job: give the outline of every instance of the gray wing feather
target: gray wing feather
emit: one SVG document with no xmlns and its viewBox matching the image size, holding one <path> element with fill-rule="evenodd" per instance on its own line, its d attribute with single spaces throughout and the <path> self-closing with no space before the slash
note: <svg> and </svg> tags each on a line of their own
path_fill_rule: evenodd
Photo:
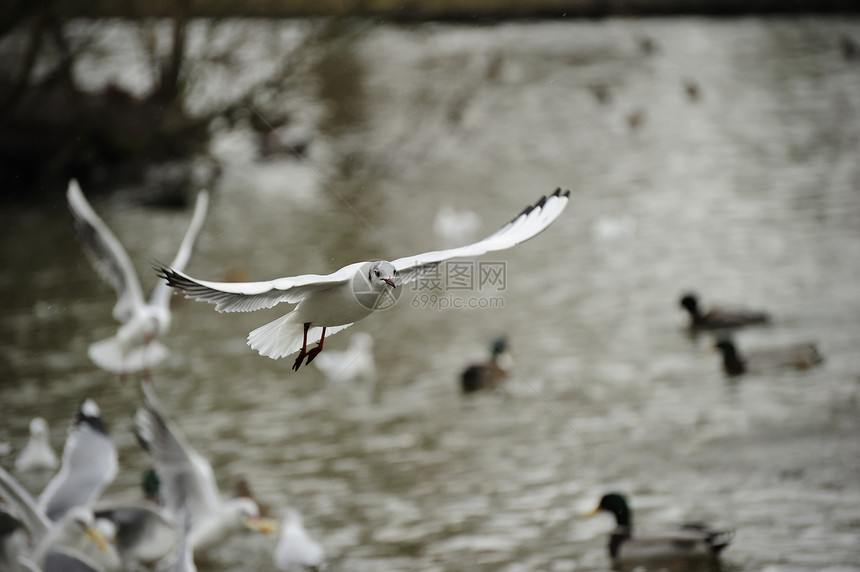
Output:
<svg viewBox="0 0 860 572">
<path fill-rule="evenodd" d="M 69 548 L 57 546 L 53 548 L 46 554 L 42 568 L 42 572 L 104 572 L 104 568 L 94 562 L 79 552 Z"/>
<path fill-rule="evenodd" d="M 50 522 L 38 508 L 35 499 L 4 469 L 0 466 L 0 495 L 16 512 L 21 521 L 27 529 L 31 537 L 32 544 L 35 545 L 46 536 L 51 526 Z"/>
<path fill-rule="evenodd" d="M 148 450 L 155 463 L 167 507 L 175 514 L 179 514 L 186 505 L 195 519 L 215 511 L 220 504 L 220 495 L 209 463 L 188 444 L 183 436 L 162 413 L 160 403 L 149 383 L 143 383 L 145 413 L 137 417 L 138 423 L 145 422 L 148 426 L 139 430 L 140 434 L 148 435 Z"/>
<path fill-rule="evenodd" d="M 117 455 L 115 447 L 109 435 L 96 430 L 86 422 L 78 422 L 71 426 L 64 449 L 61 469 L 48 484 L 39 499 L 39 507 L 50 520 L 57 521 L 70 509 L 76 506 L 89 506 L 97 499 L 101 492 L 116 476 L 118 469 Z"/>
<path fill-rule="evenodd" d="M 97 519 L 104 518 L 114 523 L 117 528 L 116 537 L 117 547 L 126 559 L 149 561 L 159 560 L 169 553 L 175 542 L 176 532 L 172 522 L 167 519 L 158 509 L 149 504 L 141 503 L 108 504 L 99 503 L 94 510 L 94 514 Z"/>
<path fill-rule="evenodd" d="M 327 289 L 347 283 L 352 277 L 355 271 L 362 263 L 354 263 L 328 275 L 320 275 L 312 274 L 281 278 L 271 281 L 249 282 L 215 282 L 199 280 L 173 268 L 165 267 L 156 268 L 158 275 L 167 281 L 168 285 L 182 290 L 186 297 L 215 304 L 217 312 L 248 312 L 272 307 L 282 302 L 294 304 L 300 302 L 309 292 Z"/>
</svg>

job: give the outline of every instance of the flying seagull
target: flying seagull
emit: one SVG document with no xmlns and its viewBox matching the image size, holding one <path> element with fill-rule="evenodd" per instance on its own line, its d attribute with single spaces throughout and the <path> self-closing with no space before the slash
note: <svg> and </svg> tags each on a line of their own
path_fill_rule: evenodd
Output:
<svg viewBox="0 0 860 572">
<path fill-rule="evenodd" d="M 105 370 L 121 374 L 148 369 L 167 358 L 168 349 L 154 338 L 165 335 L 170 327 L 171 315 L 169 307 L 171 291 L 161 281 L 156 285 L 148 303 L 145 299 L 139 279 L 129 256 L 118 239 L 91 207 L 76 180 L 71 179 L 67 192 L 67 200 L 74 219 L 74 225 L 85 252 L 95 269 L 117 292 L 118 300 L 113 309 L 113 317 L 122 324 L 114 336 L 90 345 L 88 355 L 94 363 Z M 189 261 L 194 244 L 203 224 L 208 206 L 208 192 L 202 191 L 198 195 L 192 219 L 172 266 L 183 270 Z"/>
<path fill-rule="evenodd" d="M 248 312 L 272 307 L 282 302 L 297 305 L 291 312 L 251 332 L 248 337 L 248 344 L 262 355 L 276 359 L 300 351 L 292 367 L 297 372 L 306 357 L 308 365 L 322 350 L 326 332 L 331 335 L 366 317 L 393 297 L 393 289 L 416 280 L 432 271 L 445 261 L 453 258 L 470 257 L 510 248 L 537 235 L 555 221 L 568 204 L 570 192 L 558 190 L 529 206 L 497 232 L 471 245 L 400 258 L 392 261 L 367 261 L 350 264 L 328 275 L 309 274 L 256 282 L 215 282 L 199 280 L 169 266 L 157 266 L 157 273 L 171 286 L 182 290 L 186 297 L 215 304 L 218 312 Z M 308 341 L 317 342 L 315 347 L 307 349 Z"/>
<path fill-rule="evenodd" d="M 187 543 L 194 552 L 204 551 L 220 543 L 243 527 L 256 532 L 269 533 L 277 531 L 277 523 L 267 518 L 260 517 L 257 504 L 250 498 L 222 499 L 211 464 L 188 444 L 184 436 L 164 414 L 150 381 L 141 383 L 144 396 L 144 406 L 136 415 L 136 435 L 138 440 L 148 451 L 154 462 L 167 507 L 188 537 L 181 542 Z"/>
<path fill-rule="evenodd" d="M 70 427 L 63 453 L 60 471 L 50 481 L 38 499 L 38 509 L 51 521 L 58 521 L 71 509 L 77 506 L 91 507 L 104 488 L 112 482 L 118 472 L 117 452 L 108 432 L 108 428 L 101 416 L 101 411 L 93 399 L 87 398 L 78 407 Z"/>
<path fill-rule="evenodd" d="M 106 540 L 97 528 L 92 511 L 87 506 L 75 506 L 68 511 L 56 522 L 52 522 L 38 507 L 35 499 L 10 475 L 0 466 L 0 497 L 5 503 L 5 523 L 8 528 L 10 518 L 17 520 L 16 526 L 25 530 L 29 538 L 29 542 L 22 545 L 13 538 L 3 538 L 4 548 L 12 553 L 0 553 L 0 556 L 12 557 L 12 569 L 63 571 L 86 570 L 78 568 L 48 566 L 52 553 L 57 550 L 67 550 L 71 547 L 85 547 L 87 542 L 95 542 L 102 554 L 108 550 Z M 74 560 L 80 560 L 84 557 L 75 551 Z M 101 567 L 92 567 L 97 570 Z"/>
</svg>

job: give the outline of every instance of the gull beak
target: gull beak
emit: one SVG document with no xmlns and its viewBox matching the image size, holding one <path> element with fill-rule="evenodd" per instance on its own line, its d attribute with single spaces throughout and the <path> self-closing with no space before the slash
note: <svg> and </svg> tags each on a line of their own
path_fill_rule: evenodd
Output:
<svg viewBox="0 0 860 572">
<path fill-rule="evenodd" d="M 600 512 L 601 508 L 599 505 L 596 508 L 582 515 L 584 519 L 585 518 L 590 518 L 594 516 Z"/>
<path fill-rule="evenodd" d="M 278 522 L 272 519 L 263 517 L 250 517 L 243 519 L 242 524 L 251 531 L 267 534 L 271 534 L 278 531 L 279 527 Z"/>
<path fill-rule="evenodd" d="M 396 288 L 396 284 L 393 279 L 389 278 L 386 278 L 382 280 L 391 287 L 394 288 Z"/>
<path fill-rule="evenodd" d="M 104 535 L 98 530 L 94 528 L 90 528 L 85 531 L 85 536 L 89 539 L 96 543 L 99 549 L 103 553 L 107 551 L 107 546 L 108 542 Z"/>
</svg>

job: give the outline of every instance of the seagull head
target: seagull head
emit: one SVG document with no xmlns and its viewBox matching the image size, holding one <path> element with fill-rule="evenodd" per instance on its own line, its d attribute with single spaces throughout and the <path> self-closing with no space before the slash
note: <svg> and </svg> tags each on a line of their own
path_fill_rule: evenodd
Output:
<svg viewBox="0 0 860 572">
<path fill-rule="evenodd" d="M 30 434 L 35 437 L 41 437 L 46 435 L 48 431 L 48 427 L 47 423 L 44 418 L 40 417 L 36 417 L 31 420 L 29 427 Z"/>
<path fill-rule="evenodd" d="M 367 276 L 370 283 L 375 289 L 382 289 L 383 285 L 393 288 L 397 288 L 397 270 L 390 262 L 384 261 L 378 261 L 371 264 Z"/>
<path fill-rule="evenodd" d="M 228 501 L 228 505 L 234 512 L 240 524 L 249 530 L 265 534 L 270 534 L 277 531 L 279 527 L 277 522 L 273 520 L 260 515 L 258 505 L 251 499 L 242 497 L 238 497 Z"/>
<path fill-rule="evenodd" d="M 65 540 L 83 537 L 96 543 L 100 551 L 105 552 L 107 549 L 107 540 L 102 532 L 97 528 L 95 519 L 91 510 L 83 506 L 77 506 L 69 510 L 63 519 L 61 526 L 61 532 Z"/>
</svg>

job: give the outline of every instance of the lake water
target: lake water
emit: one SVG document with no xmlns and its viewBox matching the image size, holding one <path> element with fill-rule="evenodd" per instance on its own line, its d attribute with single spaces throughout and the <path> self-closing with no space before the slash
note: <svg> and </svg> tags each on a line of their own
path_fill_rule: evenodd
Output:
<svg viewBox="0 0 860 572">
<path fill-rule="evenodd" d="M 444 292 L 461 300 L 499 298 L 496 309 L 414 309 L 422 293 L 408 287 L 397 305 L 326 341 L 326 348 L 343 349 L 356 330 L 374 335 L 378 382 L 328 383 L 314 366 L 291 372 L 292 359 L 263 359 L 244 344 L 247 332 L 284 313 L 281 308 L 252 314 L 218 314 L 207 304 L 178 301 L 167 339 L 173 357 L 153 372 L 156 390 L 192 444 L 211 460 L 225 492 L 244 474 L 259 497 L 276 507 L 296 506 L 332 558 L 332 570 L 552 570 L 607 570 L 606 536 L 615 525 L 610 516 L 580 518 L 609 489 L 628 492 L 641 531 L 684 519 L 700 519 L 737 530 L 724 559 L 727 570 L 860 569 L 860 62 L 842 58 L 839 36 L 860 37 L 860 20 L 811 19 L 679 19 L 404 26 L 346 24 L 306 48 L 317 52 L 294 102 L 293 117 L 310 132 L 307 157 L 257 160 L 249 129 L 221 130 L 212 148 L 225 164 L 189 273 L 209 280 L 242 273 L 252 279 L 331 271 L 358 260 L 395 258 L 443 246 L 431 227 L 442 205 L 478 212 L 487 235 L 541 195 L 559 187 L 572 189 L 570 207 L 552 227 L 529 243 L 475 261 L 504 264 L 505 285 Z M 58 450 L 77 401 L 89 396 L 99 401 L 119 449 L 121 472 L 108 494 L 133 490 L 148 462 L 129 432 L 139 400 L 137 385 L 97 369 L 86 357 L 87 344 L 112 334 L 113 294 L 83 258 L 63 201 L 7 208 L 0 215 L 0 440 L 22 448 L 30 417 L 45 416 Z M 678 298 L 688 288 L 700 292 L 704 304 L 722 302 L 766 308 L 776 317 L 773 326 L 737 334 L 741 348 L 815 339 L 827 359 L 822 368 L 725 379 L 708 337 L 687 338 Z M 127 247 L 149 290 L 156 280 L 148 262 L 171 259 L 190 213 L 145 209 L 118 193 L 92 202 Z M 503 390 L 465 400 L 458 391 L 459 371 L 486 356 L 489 341 L 507 333 L 515 366 Z M 215 550 L 201 570 L 270 570 L 274 539 L 243 535 Z M 236 22 L 229 26 L 294 39 L 308 33 L 305 23 Z M 589 87 L 608 84 L 612 101 L 601 105 Z M 22 481 L 37 492 L 50 476 L 28 475 Z M 266 52 L 249 37 L 250 51 L 263 66 Z M 639 45 L 646 36 L 658 45 L 649 55 Z M 689 96 L 684 82 L 696 82 L 699 98 Z"/>
</svg>

